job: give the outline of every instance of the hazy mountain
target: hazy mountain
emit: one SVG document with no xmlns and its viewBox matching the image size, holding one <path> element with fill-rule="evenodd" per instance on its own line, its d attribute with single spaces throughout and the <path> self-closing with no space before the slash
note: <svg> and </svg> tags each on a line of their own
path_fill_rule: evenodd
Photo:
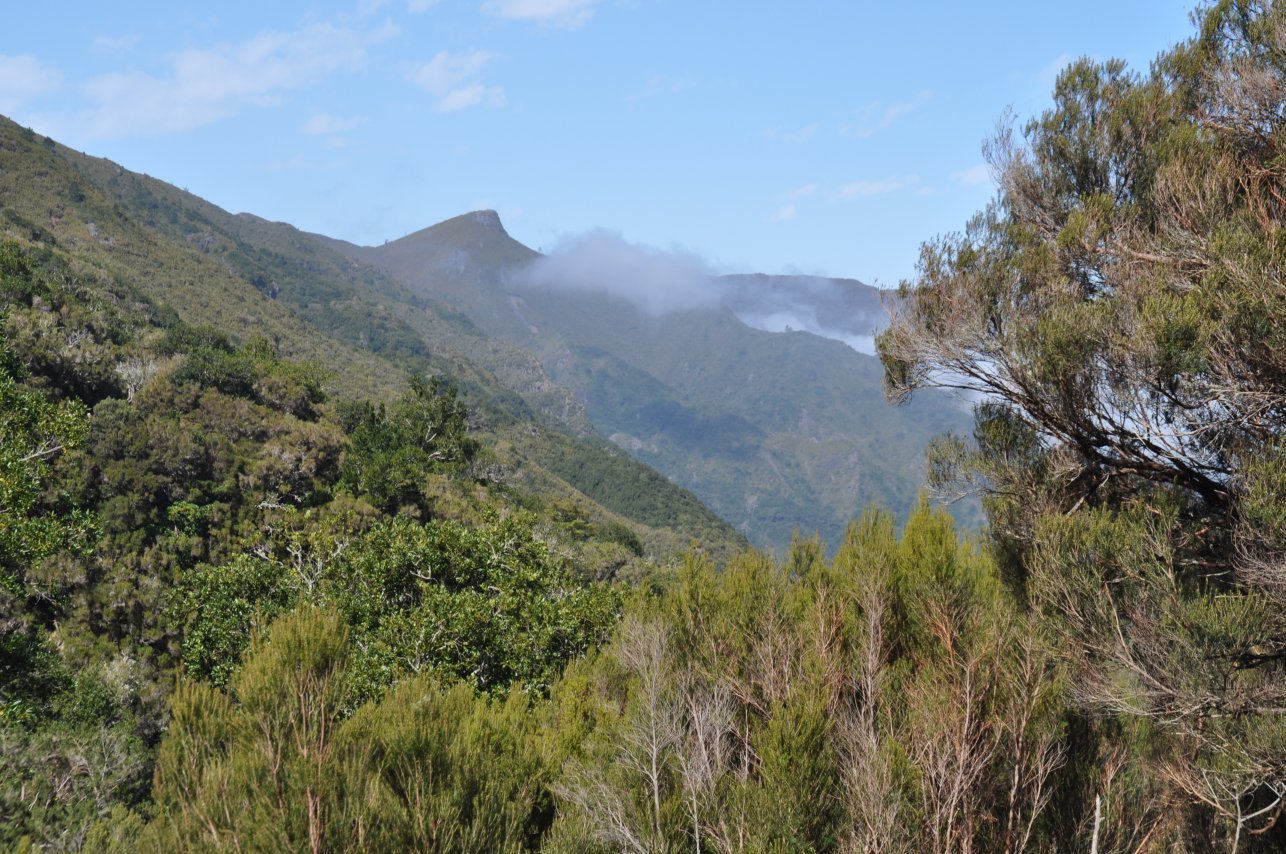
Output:
<svg viewBox="0 0 1286 854">
<path fill-rule="evenodd" d="M 88 270 L 129 279 L 191 323 L 212 323 L 238 336 L 265 335 L 287 356 L 327 365 L 332 392 L 342 397 L 393 395 L 409 369 L 450 376 L 465 389 L 483 428 L 502 439 L 514 471 L 540 489 L 576 489 L 649 529 L 658 548 L 668 548 L 697 532 L 720 539 L 717 522 L 689 496 L 652 483 L 650 471 L 629 465 L 621 449 L 685 487 L 758 544 L 782 546 L 796 527 L 836 542 L 843 525 L 872 500 L 905 511 L 923 480 L 923 447 L 939 431 L 967 428 L 965 413 L 950 400 L 926 398 L 903 410 L 883 403 L 879 364 L 841 341 L 863 348 L 882 314 L 878 292 L 855 281 L 799 276 L 714 276 L 691 257 L 636 249 L 609 234 L 590 235 L 563 251 L 542 255 L 510 238 L 494 211 L 469 213 L 378 247 L 357 247 L 247 214 L 231 214 L 178 188 L 41 139 L 7 121 L 0 125 L 0 198 L 6 234 L 66 251 Z"/>
<path fill-rule="evenodd" d="M 754 328 L 772 332 L 802 331 L 842 341 L 863 353 L 874 353 L 873 332 L 884 324 L 885 316 L 881 293 L 876 289 L 855 280 L 796 275 L 782 276 L 751 274 L 721 276 L 719 282 L 722 289 L 721 303 L 731 309 L 742 322 Z"/>
<path fill-rule="evenodd" d="M 905 512 L 923 483 L 923 451 L 932 435 L 968 428 L 968 412 L 946 397 L 918 399 L 913 406 L 895 409 L 884 402 L 879 361 L 840 341 L 866 348 L 882 314 L 879 292 L 856 281 L 797 276 L 712 276 L 694 259 L 634 248 L 610 234 L 592 235 L 562 254 L 541 255 L 510 238 L 494 211 L 468 213 L 375 248 L 322 239 L 327 245 L 388 272 L 418 295 L 457 307 L 483 330 L 537 356 L 550 378 L 574 391 L 599 432 L 690 490 L 759 545 L 782 547 L 796 528 L 836 543 L 844 524 L 872 500 Z"/>
<path fill-rule="evenodd" d="M 533 355 L 484 332 L 465 316 L 412 291 L 392 276 L 348 258 L 289 225 L 246 214 L 231 214 L 185 191 L 105 160 L 78 153 L 0 117 L 0 238 L 66 257 L 73 268 L 96 278 L 126 282 L 186 322 L 213 325 L 243 340 L 263 335 L 286 357 L 320 364 L 328 371 L 327 388 L 336 397 L 389 399 L 404 390 L 408 371 L 446 376 L 463 390 L 477 430 L 488 436 L 506 480 L 520 488 L 579 504 L 594 517 L 629 521 L 653 555 L 674 554 L 695 538 L 717 552 L 738 549 L 745 542 L 689 493 L 673 485 L 596 434 L 579 399 L 551 378 Z"/>
</svg>

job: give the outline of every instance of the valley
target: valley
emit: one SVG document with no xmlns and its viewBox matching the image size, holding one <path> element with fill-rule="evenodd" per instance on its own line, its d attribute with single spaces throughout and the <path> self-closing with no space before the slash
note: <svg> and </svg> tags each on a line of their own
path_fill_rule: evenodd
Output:
<svg viewBox="0 0 1286 854">
<path fill-rule="evenodd" d="M 324 238 L 318 239 L 351 258 L 379 268 L 422 297 L 456 307 L 484 332 L 537 359 L 551 380 L 572 393 L 598 432 L 695 494 L 757 545 L 783 552 L 795 532 L 837 543 L 848 520 L 874 502 L 906 514 L 925 483 L 924 449 L 936 434 L 969 431 L 968 409 L 945 397 L 927 396 L 904 408 L 892 408 L 883 400 L 882 371 L 876 359 L 838 341 L 801 330 L 768 332 L 747 324 L 790 314 L 819 329 L 846 329 L 850 339 L 870 338 L 884 316 L 878 291 L 853 281 L 761 276 L 691 277 L 690 288 L 672 309 L 648 310 L 649 283 L 597 282 L 593 273 L 578 273 L 570 286 L 556 279 L 560 259 L 541 256 L 510 238 L 495 212 L 479 210 L 380 246 L 359 247 Z M 538 408 L 540 391 L 513 385 L 512 389 Z M 610 263 L 601 277 L 619 273 Z"/>
<path fill-rule="evenodd" d="M 1286 4 L 1241 0 L 1200 3 L 1178 36 L 1171 3 L 1088 4 L 1075 16 L 940 2 L 916 11 L 862 4 L 680 4 L 504 0 L 153 8 L 81 4 L 62 19 L 34 6 L 8 9 L 1 67 L 0 124 L 0 850 L 26 852 L 693 852 L 1280 852 L 1286 844 Z"/>
</svg>

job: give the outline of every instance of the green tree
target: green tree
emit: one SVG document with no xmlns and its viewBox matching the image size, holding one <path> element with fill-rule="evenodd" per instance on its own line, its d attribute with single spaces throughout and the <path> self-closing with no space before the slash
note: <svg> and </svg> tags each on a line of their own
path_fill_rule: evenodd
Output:
<svg viewBox="0 0 1286 854">
<path fill-rule="evenodd" d="M 11 848 L 26 845 L 78 848 L 100 809 L 114 802 L 138 802 L 146 791 L 147 754 L 134 731 L 125 690 L 117 690 L 98 668 L 70 668 L 49 636 L 53 622 L 61 616 L 62 585 L 48 573 L 35 571 L 45 562 L 88 551 L 96 536 L 94 516 L 76 508 L 56 488 L 55 465 L 66 451 L 84 440 L 87 425 L 84 408 L 74 401 L 57 402 L 20 384 L 26 370 L 5 342 L 0 342 L 0 616 L 0 801 L 0 846 Z M 0 273 L 10 274 L 5 266 L 17 262 L 0 254 Z"/>
<path fill-rule="evenodd" d="M 53 461 L 65 450 L 83 441 L 86 430 L 85 410 L 74 402 L 54 403 L 41 394 L 23 388 L 19 383 L 23 369 L 9 348 L 0 343 L 0 585 L 14 593 L 22 588 L 31 565 L 61 550 L 83 548 L 92 536 L 93 528 L 90 517 L 84 513 L 49 505 L 46 491 L 49 486 Z"/>
<path fill-rule="evenodd" d="M 377 507 L 389 513 L 408 507 L 426 518 L 432 509 L 425 495 L 425 479 L 431 472 L 458 471 L 477 454 L 478 442 L 467 435 L 467 410 L 459 400 L 454 387 L 436 378 L 427 380 L 412 376 L 410 390 L 390 408 L 364 402 L 348 406 L 341 414 L 341 422 L 349 434 L 351 444 L 345 456 L 340 483 L 354 493 L 365 496 Z"/>
<path fill-rule="evenodd" d="M 442 852 L 517 851 L 530 847 L 551 817 L 543 764 L 536 748 L 526 699 L 518 692 L 503 700 L 487 700 L 463 685 L 445 689 L 426 677 L 407 681 L 381 699 L 346 719 L 352 641 L 337 612 L 305 606 L 277 621 L 257 642 L 231 682 L 229 695 L 204 683 L 182 682 L 171 701 L 172 723 L 159 751 L 154 794 L 157 816 L 132 843 L 147 851 L 228 850 L 316 851 L 409 850 Z M 120 844 L 102 824 L 93 833 L 108 846 Z"/>
<path fill-rule="evenodd" d="M 561 815 L 545 845 L 552 850 L 728 850 L 783 851 L 883 850 L 1020 851 L 1054 842 L 1041 816 L 1052 795 L 1063 757 L 1053 663 L 1000 584 L 991 560 L 973 544 L 960 541 L 949 516 L 920 503 L 899 540 L 889 515 L 873 512 L 851 527 L 834 561 L 827 562 L 817 541 L 800 540 L 781 566 L 760 555 L 745 554 L 721 571 L 691 555 L 672 584 L 636 601 L 602 654 L 572 666 L 551 694 L 552 755 L 564 758 L 556 786 Z"/>
<path fill-rule="evenodd" d="M 44 631 L 51 598 L 48 591 L 30 589 L 27 579 L 35 565 L 61 552 L 85 550 L 92 542 L 95 528 L 92 516 L 48 495 L 54 460 L 84 438 L 86 426 L 84 409 L 71 402 L 54 403 L 38 392 L 25 389 L 17 381 L 24 370 L 8 347 L 0 342 L 0 604 L 6 617 L 0 627 L 0 724 L 35 722 L 36 711 L 47 703 L 61 682 L 57 675 L 62 666 L 45 644 Z"/>
<path fill-rule="evenodd" d="M 1286 415 L 1286 240 L 1286 125 L 1281 109 L 1286 83 L 1286 7 L 1256 0 L 1220 0 L 1198 11 L 1199 35 L 1158 58 L 1147 75 L 1130 73 L 1121 62 L 1076 61 L 1058 77 L 1052 108 L 1026 125 L 1021 138 L 1004 128 L 987 150 L 1000 187 L 998 198 L 963 231 L 924 245 L 916 279 L 903 284 L 891 327 L 878 340 L 889 390 L 898 399 L 929 386 L 963 388 L 980 395 L 974 443 L 946 439 L 935 448 L 934 472 L 941 479 L 964 478 L 983 488 L 1005 577 L 1059 641 L 1075 674 L 1070 691 L 1096 732 L 1079 746 L 1086 767 L 1083 811 L 1113 795 L 1094 829 L 1102 844 L 1125 847 L 1156 837 L 1180 844 L 1282 843 L 1282 828 L 1272 829 L 1286 801 L 1286 617 L 1283 426 Z"/>
<path fill-rule="evenodd" d="M 298 602 L 326 602 L 338 608 L 360 645 L 352 664 L 353 695 L 357 702 L 376 696 L 393 682 L 421 672 L 435 673 L 447 680 L 463 679 L 486 691 L 502 694 L 515 685 L 537 694 L 545 693 L 567 663 L 605 639 L 615 621 L 619 597 L 608 588 L 579 580 L 536 539 L 529 525 L 514 516 L 475 527 L 439 519 L 423 524 L 401 517 L 376 523 L 361 533 L 317 524 L 305 533 L 290 536 L 278 554 L 242 555 L 224 564 L 199 567 L 184 580 L 173 607 L 187 620 L 183 655 L 188 674 L 224 682 L 251 638 L 251 630 Z"/>
</svg>

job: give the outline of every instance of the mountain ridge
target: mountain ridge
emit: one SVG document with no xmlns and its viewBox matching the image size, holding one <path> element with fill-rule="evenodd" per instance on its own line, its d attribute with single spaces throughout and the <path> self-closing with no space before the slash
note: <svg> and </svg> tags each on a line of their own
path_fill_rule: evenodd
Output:
<svg viewBox="0 0 1286 854">
<path fill-rule="evenodd" d="M 0 117 L 0 236 L 36 252 L 57 254 L 88 280 L 128 281 L 189 324 L 213 324 L 240 341 L 263 337 L 280 355 L 326 367 L 326 389 L 338 399 L 394 400 L 404 389 L 408 372 L 445 376 L 462 389 L 475 427 L 491 436 L 498 465 L 517 486 L 578 504 L 595 517 L 629 520 L 652 556 L 674 556 L 697 538 L 724 555 L 742 548 L 746 542 L 698 501 L 595 435 L 576 398 L 550 380 L 535 358 L 484 334 L 465 316 L 416 295 L 388 275 L 333 251 L 292 226 L 249 214 L 232 214 L 183 190 L 106 160 L 79 153 Z M 634 494 L 611 483 L 620 478 L 648 495 Z M 513 384 L 529 389 L 526 399 L 510 391 Z"/>
<path fill-rule="evenodd" d="M 535 356 L 553 380 L 573 390 L 598 432 L 696 494 L 759 546 L 783 550 L 797 529 L 837 543 L 844 524 L 870 503 L 886 504 L 900 514 L 910 509 L 924 483 L 924 448 L 937 433 L 968 430 L 966 412 L 944 396 L 918 401 L 909 408 L 890 408 L 883 398 L 883 372 L 876 359 L 852 346 L 869 340 L 883 314 L 884 294 L 855 280 L 739 273 L 696 280 L 712 290 L 684 307 L 658 313 L 631 303 L 620 288 L 563 287 L 542 266 L 542 283 L 535 285 L 527 271 L 552 259 L 513 240 L 494 211 L 473 211 L 374 247 L 320 238 L 353 259 L 379 267 L 419 295 L 453 305 L 484 330 Z M 761 323 L 746 322 L 758 309 Z"/>
</svg>

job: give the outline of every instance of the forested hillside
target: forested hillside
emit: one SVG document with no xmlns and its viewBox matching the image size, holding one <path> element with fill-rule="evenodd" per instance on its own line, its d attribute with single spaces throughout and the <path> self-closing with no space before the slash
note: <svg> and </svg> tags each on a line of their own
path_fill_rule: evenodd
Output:
<svg viewBox="0 0 1286 854">
<path fill-rule="evenodd" d="M 391 402 L 329 401 L 317 367 L 282 360 L 264 337 L 237 344 L 218 328 L 190 325 L 127 284 L 77 276 L 60 251 L 0 243 L 0 292 L 5 338 L 0 350 L 0 577 L 4 611 L 0 698 L 4 772 L 0 792 L 6 847 L 28 836 L 40 845 L 79 846 L 89 825 L 113 806 L 146 802 L 156 740 L 167 725 L 166 697 L 186 680 L 225 684 L 258 627 L 303 604 L 340 608 L 364 662 L 350 681 L 352 707 L 412 672 L 468 681 L 482 691 L 547 690 L 565 663 L 607 637 L 620 597 L 602 579 L 641 577 L 653 566 L 634 527 L 584 499 L 526 492 L 507 481 L 495 450 L 470 433 L 468 412 L 450 385 L 413 378 L 408 390 Z"/>
<path fill-rule="evenodd" d="M 239 341 L 264 337 L 281 356 L 327 366 L 318 383 L 337 399 L 391 400 L 404 389 L 408 373 L 447 377 L 468 402 L 472 428 L 488 437 L 504 477 L 534 492 L 553 493 L 574 502 L 587 498 L 632 521 L 654 555 L 675 553 L 695 538 L 726 554 L 742 540 L 694 498 L 598 438 L 575 397 L 552 382 L 532 357 L 483 334 L 461 314 L 418 298 L 377 270 L 356 265 L 290 226 L 243 214 L 235 216 L 171 185 L 73 151 L 0 119 L 0 208 L 5 218 L 3 236 L 64 255 L 69 274 L 125 283 L 191 323 L 213 325 Z"/>
<path fill-rule="evenodd" d="M 684 297 L 666 308 L 665 296 L 680 285 L 630 281 L 629 264 L 610 264 L 598 272 L 591 258 L 571 264 L 555 256 L 541 256 L 509 236 L 495 211 L 474 211 L 377 247 L 359 247 L 328 239 L 320 241 L 357 260 L 376 265 L 420 295 L 456 306 L 483 330 L 537 359 L 552 380 L 573 391 L 597 432 L 694 493 L 759 547 L 785 552 L 795 531 L 817 532 L 834 547 L 850 519 L 873 501 L 905 515 L 925 482 L 924 450 L 935 434 L 968 427 L 968 407 L 945 395 L 928 394 L 899 410 L 883 402 L 881 367 L 874 357 L 802 329 L 769 331 L 749 324 L 754 312 L 806 315 L 809 326 L 846 328 L 850 337 L 869 336 L 885 317 L 877 290 L 852 281 L 750 276 L 711 277 L 680 271 Z M 966 521 L 977 523 L 976 508 L 967 502 L 958 508 Z M 618 248 L 609 242 L 604 263 Z"/>
<path fill-rule="evenodd" d="M 1000 192 L 962 231 L 929 241 L 878 345 L 888 394 L 897 401 L 936 386 L 964 388 L 979 401 L 972 435 L 942 436 L 929 458 L 936 484 L 981 492 L 990 524 L 972 535 L 922 497 L 902 523 L 875 507 L 850 522 L 836 547 L 798 536 L 780 558 L 748 549 L 654 472 L 538 420 L 464 352 L 376 354 L 329 311 L 310 317 L 309 276 L 244 278 L 243 258 L 282 272 L 303 255 L 272 256 L 262 222 L 222 255 L 178 243 L 145 219 L 174 190 L 155 185 L 131 208 L 76 182 L 78 156 L 5 125 L 0 178 L 0 701 L 0 846 L 21 850 L 160 851 L 898 851 L 1268 852 L 1286 850 L 1286 472 L 1280 440 L 1286 418 L 1286 136 L 1286 9 L 1253 0 L 1224 0 L 1199 9 L 1196 34 L 1138 73 L 1117 62 L 1076 61 L 1058 76 L 1052 107 L 988 145 Z M 429 323 L 473 327 L 397 291 L 396 281 L 376 278 L 331 297 L 366 311 L 385 299 L 422 344 Z M 343 283 L 333 254 L 315 260 L 318 282 Z M 241 232 L 211 210 L 213 239 Z M 355 370 L 337 381 L 315 359 Z M 693 530 L 710 539 L 665 550 Z"/>
</svg>

